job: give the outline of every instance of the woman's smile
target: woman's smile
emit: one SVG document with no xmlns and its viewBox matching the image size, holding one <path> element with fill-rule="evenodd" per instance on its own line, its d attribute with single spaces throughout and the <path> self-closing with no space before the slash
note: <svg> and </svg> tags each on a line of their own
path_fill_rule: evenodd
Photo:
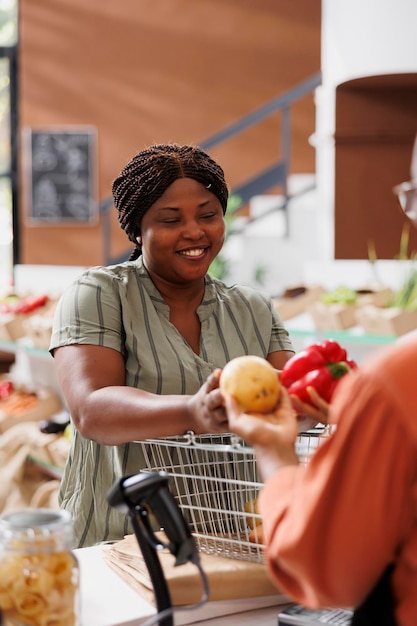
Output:
<svg viewBox="0 0 417 626">
<path fill-rule="evenodd" d="M 186 249 L 178 251 L 178 253 L 182 256 L 193 258 L 201 257 L 207 252 L 208 248 L 208 246 L 203 248 L 198 248 Z"/>
</svg>

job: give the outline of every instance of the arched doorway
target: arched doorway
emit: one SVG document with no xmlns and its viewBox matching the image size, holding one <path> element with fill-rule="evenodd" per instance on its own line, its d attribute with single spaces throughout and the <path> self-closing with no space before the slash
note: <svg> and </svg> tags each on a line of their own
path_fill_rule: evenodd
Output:
<svg viewBox="0 0 417 626">
<path fill-rule="evenodd" d="M 401 234 L 403 226 L 407 221 L 399 207 L 397 199 L 392 190 L 395 185 L 409 179 L 412 150 L 417 130 L 417 73 L 371 76 L 352 80 L 339 85 L 336 90 L 335 159 L 335 259 L 368 259 L 368 245 L 373 243 L 378 259 L 393 259 L 399 252 Z M 410 250 L 417 251 L 417 232 L 410 232 Z"/>
</svg>

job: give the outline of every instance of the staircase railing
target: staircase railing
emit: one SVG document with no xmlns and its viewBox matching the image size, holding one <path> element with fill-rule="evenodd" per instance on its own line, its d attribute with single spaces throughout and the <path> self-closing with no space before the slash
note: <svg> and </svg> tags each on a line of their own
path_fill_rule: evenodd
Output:
<svg viewBox="0 0 417 626">
<path fill-rule="evenodd" d="M 209 151 L 215 146 L 228 140 L 264 120 L 276 112 L 281 112 L 281 123 L 280 127 L 281 139 L 281 156 L 277 161 L 231 191 L 236 200 L 234 211 L 243 206 L 254 196 L 264 193 L 276 186 L 280 186 L 282 190 L 282 204 L 279 208 L 286 212 L 289 199 L 288 188 L 288 179 L 291 148 L 291 106 L 296 102 L 310 93 L 321 84 L 322 78 L 320 71 L 289 90 L 222 129 L 198 144 L 202 149 Z M 102 201 L 99 208 L 103 218 L 104 251 L 106 258 L 106 264 L 118 263 L 126 259 L 128 255 L 115 259 L 110 259 L 110 227 L 108 211 L 113 205 L 111 197 Z"/>
</svg>

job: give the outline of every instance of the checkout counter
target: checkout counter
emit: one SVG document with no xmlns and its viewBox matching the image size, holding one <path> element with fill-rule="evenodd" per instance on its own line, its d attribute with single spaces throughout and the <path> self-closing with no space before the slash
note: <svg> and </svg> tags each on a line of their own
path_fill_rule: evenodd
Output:
<svg viewBox="0 0 417 626">
<path fill-rule="evenodd" d="M 155 613 L 155 607 L 137 592 L 115 572 L 104 560 L 103 552 L 108 546 L 96 546 L 74 550 L 80 566 L 81 592 L 81 613 L 83 626 L 138 626 L 146 623 Z M 181 626 L 197 623 L 201 626 L 247 626 L 245 625 L 269 626 L 277 624 L 277 615 L 283 607 L 289 604 L 288 599 L 284 594 L 273 596 L 214 602 L 208 602 L 203 606 L 194 610 L 176 610 L 174 616 L 175 626 Z"/>
</svg>

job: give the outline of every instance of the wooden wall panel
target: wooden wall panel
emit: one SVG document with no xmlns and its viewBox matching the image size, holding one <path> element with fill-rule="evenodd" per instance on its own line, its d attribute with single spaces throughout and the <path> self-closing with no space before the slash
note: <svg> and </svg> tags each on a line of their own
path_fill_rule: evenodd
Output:
<svg viewBox="0 0 417 626">
<path fill-rule="evenodd" d="M 292 87 L 320 69 L 321 0 L 304 0 L 277 2 L 273 0 L 162 0 L 123 0 L 119 3 L 98 0 L 20 0 L 20 43 L 19 118 L 21 129 L 74 125 L 93 125 L 98 131 L 98 199 L 102 200 L 110 195 L 111 182 L 128 159 L 141 148 L 156 141 L 199 142 L 221 128 Z M 103 263 L 103 223 L 93 226 L 29 226 L 26 220 L 25 177 L 21 164 L 21 263 L 90 265 Z M 237 139 L 213 149 L 213 154 L 222 163 L 231 186 L 238 184 L 276 159 L 279 154 L 279 119 L 271 119 Z M 315 129 L 315 110 L 312 96 L 296 105 L 292 121 L 293 139 L 291 172 L 315 172 L 315 153 L 306 140 Z M 127 241 L 111 212 L 111 256 L 126 252 Z"/>
</svg>

